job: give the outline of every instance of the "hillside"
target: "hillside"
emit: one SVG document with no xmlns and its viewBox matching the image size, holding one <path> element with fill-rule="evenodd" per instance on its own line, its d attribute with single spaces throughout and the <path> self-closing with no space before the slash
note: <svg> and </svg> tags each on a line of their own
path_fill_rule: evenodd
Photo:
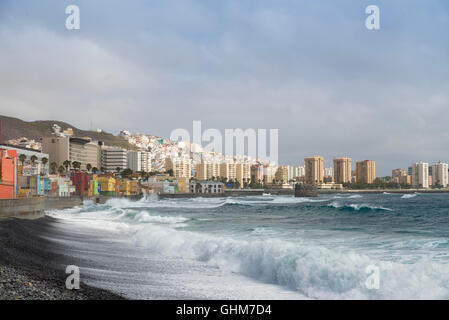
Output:
<svg viewBox="0 0 449 320">
<path fill-rule="evenodd" d="M 62 129 L 73 128 L 74 136 L 83 137 L 87 136 L 95 140 L 103 141 L 106 145 L 119 146 L 128 149 L 134 149 L 126 140 L 119 136 L 114 136 L 113 134 L 105 132 L 89 131 L 79 129 L 70 124 L 61 121 L 51 120 L 43 120 L 28 122 L 15 118 L 0 115 L 1 125 L 2 130 L 1 135 L 1 141 L 4 142 L 7 140 L 22 137 L 26 137 L 38 141 L 43 137 L 48 137 L 52 136 L 52 132 L 51 128 L 53 124 L 58 124 Z"/>
</svg>

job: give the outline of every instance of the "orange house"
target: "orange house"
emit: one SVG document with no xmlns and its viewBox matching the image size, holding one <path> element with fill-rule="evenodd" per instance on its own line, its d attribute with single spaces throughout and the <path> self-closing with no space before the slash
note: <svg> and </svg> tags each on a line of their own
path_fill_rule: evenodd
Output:
<svg viewBox="0 0 449 320">
<path fill-rule="evenodd" d="M 0 148 L 0 199 L 8 199 L 15 198 L 16 194 L 17 186 L 17 150 L 6 150 Z"/>
</svg>

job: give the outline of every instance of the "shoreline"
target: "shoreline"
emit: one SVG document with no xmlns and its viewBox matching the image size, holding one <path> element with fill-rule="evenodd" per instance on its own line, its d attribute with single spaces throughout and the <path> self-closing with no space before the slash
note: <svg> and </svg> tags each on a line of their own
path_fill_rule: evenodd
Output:
<svg viewBox="0 0 449 320">
<path fill-rule="evenodd" d="M 84 201 L 92 201 L 97 204 L 104 204 L 107 200 L 117 198 L 122 198 L 136 201 L 142 199 L 144 194 L 131 196 L 103 196 L 85 197 L 81 196 L 61 197 L 41 197 L 7 199 L 0 199 L 0 221 L 7 218 L 36 219 L 41 218 L 45 216 L 45 211 L 67 209 L 82 205 Z M 159 199 L 203 198 L 241 197 L 250 196 L 261 196 L 265 194 L 274 196 L 281 195 L 294 195 L 294 190 L 290 189 L 237 189 L 233 190 L 226 190 L 222 193 L 192 193 L 156 194 Z M 390 194 L 401 194 L 424 193 L 434 194 L 441 193 L 449 193 L 449 189 L 353 189 L 319 189 L 317 191 L 318 195 L 323 194 L 381 194 L 385 193 Z"/>
<path fill-rule="evenodd" d="M 85 284 L 81 278 L 79 290 L 68 290 L 65 286 L 65 281 L 68 276 L 65 272 L 65 266 L 72 264 L 74 258 L 56 253 L 50 241 L 43 238 L 47 234 L 51 234 L 53 218 L 47 217 L 32 220 L 21 220 L 14 218 L 0 220 L 0 300 L 124 300 L 123 296 Z"/>
</svg>

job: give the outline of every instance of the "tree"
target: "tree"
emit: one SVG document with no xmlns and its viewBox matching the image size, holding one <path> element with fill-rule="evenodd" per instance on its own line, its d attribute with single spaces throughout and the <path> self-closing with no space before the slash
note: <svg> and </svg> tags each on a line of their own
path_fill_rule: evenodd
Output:
<svg viewBox="0 0 449 320">
<path fill-rule="evenodd" d="M 124 169 L 121 173 L 122 178 L 126 178 L 133 174 L 133 171 L 129 168 L 125 168 L 127 169 Z"/>
<path fill-rule="evenodd" d="M 72 164 L 73 168 L 76 170 L 80 170 L 81 166 L 81 163 L 77 161 L 74 161 Z"/>
<path fill-rule="evenodd" d="M 72 163 L 70 162 L 72 161 L 66 160 L 63 162 L 63 167 L 64 165 L 66 173 L 68 172 L 68 168 L 71 167 Z"/>
<path fill-rule="evenodd" d="M 120 167 L 116 167 L 116 172 L 119 173 L 120 173 L 121 168 Z"/>
<path fill-rule="evenodd" d="M 169 176 L 174 176 L 174 174 L 173 169 L 168 169 L 168 171 L 167 169 L 165 173 L 169 174 Z"/>
<path fill-rule="evenodd" d="M 65 170 L 65 167 L 61 165 L 60 167 L 59 165 L 58 171 L 61 176 L 63 172 L 67 170 L 66 168 Z"/>
<path fill-rule="evenodd" d="M 200 191 L 202 188 L 202 187 L 201 183 L 197 182 L 199 183 L 196 183 L 195 187 L 195 191 L 196 193 L 200 193 Z"/>
<path fill-rule="evenodd" d="M 41 159 L 41 163 L 42 162 L 44 168 L 46 168 L 46 164 L 48 163 L 48 158 L 44 157 Z M 43 175 L 42 169 L 41 171 L 41 175 Z"/>
<path fill-rule="evenodd" d="M 94 167 L 93 166 L 92 171 L 95 175 L 98 171 L 98 168 L 97 167 Z"/>
<path fill-rule="evenodd" d="M 26 162 L 27 156 L 24 154 L 20 154 L 19 156 L 19 160 L 21 163 L 23 167 L 25 160 Z"/>
<path fill-rule="evenodd" d="M 92 166 L 89 162 L 86 166 L 87 171 L 90 172 L 92 168 Z"/>
<path fill-rule="evenodd" d="M 32 155 L 30 158 L 31 161 L 33 165 L 34 165 L 37 160 L 38 159 L 36 155 Z"/>
<path fill-rule="evenodd" d="M 58 167 L 58 166 L 56 162 L 52 162 L 50 165 L 51 172 L 52 174 L 56 174 Z"/>
</svg>

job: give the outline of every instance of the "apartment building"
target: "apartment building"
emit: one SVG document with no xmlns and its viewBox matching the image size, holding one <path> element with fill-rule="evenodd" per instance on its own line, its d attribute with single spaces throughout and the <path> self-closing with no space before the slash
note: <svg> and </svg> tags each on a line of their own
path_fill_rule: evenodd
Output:
<svg viewBox="0 0 449 320">
<path fill-rule="evenodd" d="M 127 154 L 127 167 L 130 169 L 134 172 L 138 172 L 142 171 L 142 153 L 139 151 L 128 151 Z"/>
<path fill-rule="evenodd" d="M 428 163 L 425 163 L 421 161 L 416 163 L 411 166 L 412 170 L 411 181 L 413 186 L 417 188 L 428 188 L 429 186 L 429 167 Z"/>
<path fill-rule="evenodd" d="M 300 177 L 304 177 L 305 175 L 305 166 L 296 166 L 294 170 L 294 178 Z"/>
<path fill-rule="evenodd" d="M 438 185 L 443 187 L 447 187 L 448 185 L 448 164 L 440 161 L 439 162 L 433 165 L 432 166 L 432 184 L 434 185 Z"/>
<path fill-rule="evenodd" d="M 356 163 L 356 181 L 359 182 L 370 184 L 374 182 L 376 178 L 375 169 L 375 162 L 371 160 L 365 160 L 357 162 Z"/>
<path fill-rule="evenodd" d="M 251 168 L 251 181 L 255 183 L 263 182 L 263 167 L 264 166 L 256 164 L 258 165 L 252 165 Z"/>
<path fill-rule="evenodd" d="M 339 184 L 351 182 L 352 176 L 352 159 L 348 157 L 342 157 L 338 158 L 334 158 L 333 161 L 334 166 L 333 171 L 333 176 L 334 182 Z"/>
<path fill-rule="evenodd" d="M 324 158 L 319 156 L 314 156 L 312 157 L 308 157 L 304 159 L 305 163 L 305 182 L 311 184 L 318 184 L 323 183 L 324 173 Z"/>
<path fill-rule="evenodd" d="M 192 166 L 191 161 L 190 159 L 178 158 L 166 158 L 165 163 L 165 169 L 168 170 L 172 169 L 174 177 L 179 178 L 191 178 L 192 176 Z"/>
<path fill-rule="evenodd" d="M 277 167 L 269 164 L 270 165 L 265 165 L 263 168 L 263 182 L 266 184 L 271 184 L 276 178 Z"/>
<path fill-rule="evenodd" d="M 63 164 L 66 159 L 72 163 L 76 161 L 81 163 L 81 170 L 86 170 L 87 163 L 94 167 L 99 168 L 101 162 L 100 143 L 89 138 L 83 138 L 63 136 L 61 137 L 46 137 L 42 138 L 42 152 L 49 154 L 49 163 L 55 162 L 58 166 Z"/>
<path fill-rule="evenodd" d="M 128 167 L 128 155 L 126 150 L 118 147 L 110 147 L 106 146 L 101 149 L 101 163 L 102 163 L 101 167 L 107 172 L 116 172 L 117 170 L 122 171 Z"/>
<path fill-rule="evenodd" d="M 220 169 L 220 173 L 219 174 L 220 178 L 225 179 L 228 181 L 236 179 L 236 164 L 231 162 L 227 162 L 229 163 L 222 163 L 219 165 Z"/>
<path fill-rule="evenodd" d="M 146 172 L 151 172 L 152 168 L 152 156 L 150 152 L 146 151 L 141 151 L 141 171 Z"/>
<path fill-rule="evenodd" d="M 249 183 L 251 179 L 251 167 L 249 163 L 237 163 L 236 166 L 236 179 L 240 184 L 242 187 L 246 181 L 247 182 Z"/>
<path fill-rule="evenodd" d="M 196 172 L 195 177 L 199 180 L 206 180 L 210 179 L 209 175 L 208 174 L 207 165 L 209 164 L 202 162 L 196 165 Z"/>
</svg>

